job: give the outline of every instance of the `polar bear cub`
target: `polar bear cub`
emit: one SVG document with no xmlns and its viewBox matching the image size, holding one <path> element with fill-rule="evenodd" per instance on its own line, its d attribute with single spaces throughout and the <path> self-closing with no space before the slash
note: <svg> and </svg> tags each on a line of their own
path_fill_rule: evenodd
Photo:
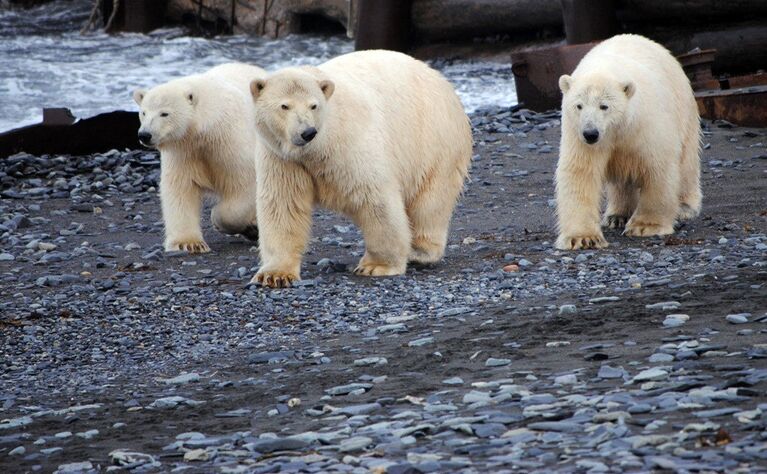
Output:
<svg viewBox="0 0 767 474">
<path fill-rule="evenodd" d="M 661 45 L 638 35 L 618 35 L 594 47 L 582 60 L 571 76 L 565 75 L 558 80 L 563 93 L 561 150 L 556 175 L 556 196 L 560 235 L 555 245 L 560 249 L 599 248 L 608 246 L 600 227 L 600 208 L 603 186 L 606 185 L 607 205 L 602 224 L 611 228 L 625 228 L 624 233 L 633 237 L 673 234 L 675 220 L 694 218 L 701 210 L 700 167 L 700 126 L 698 108 L 688 79 L 676 59 Z"/>
<path fill-rule="evenodd" d="M 348 215 L 363 233 L 366 250 L 355 270 L 357 274 L 371 276 L 403 274 L 408 261 L 437 262 L 444 254 L 451 215 L 467 175 L 472 153 L 472 133 L 468 119 L 451 84 L 438 73 L 423 63 L 403 54 L 387 51 L 363 51 L 340 56 L 317 67 L 289 68 L 252 82 L 251 89 L 259 138 L 256 149 L 261 266 L 252 281 L 271 287 L 288 286 L 300 277 L 301 258 L 309 238 L 313 206 L 319 205 Z"/>
<path fill-rule="evenodd" d="M 218 200 L 211 214 L 211 221 L 219 231 L 229 234 L 240 234 L 252 240 L 258 237 L 256 210 L 256 177 L 253 153 L 256 143 L 256 135 L 252 129 L 254 114 L 249 89 L 251 79 L 265 75 L 264 69 L 240 63 L 231 63 L 215 67 L 203 73 L 180 78 L 155 87 L 148 91 L 136 90 L 133 94 L 134 101 L 140 106 L 139 141 L 146 146 L 157 148 L 161 154 L 160 198 L 165 229 L 165 251 L 183 250 L 195 253 L 208 252 L 209 248 L 203 238 L 200 221 L 203 197 L 208 192 Z"/>
</svg>

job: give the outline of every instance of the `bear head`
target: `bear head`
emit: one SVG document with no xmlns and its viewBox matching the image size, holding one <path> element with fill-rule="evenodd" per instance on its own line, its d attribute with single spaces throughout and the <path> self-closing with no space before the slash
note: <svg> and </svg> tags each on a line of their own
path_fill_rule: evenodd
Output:
<svg viewBox="0 0 767 474">
<path fill-rule="evenodd" d="M 559 78 L 559 86 L 563 94 L 562 113 L 564 118 L 574 130 L 582 142 L 588 145 L 593 145 L 609 142 L 624 122 L 624 118 L 628 111 L 631 99 L 635 92 L 635 85 L 631 80 L 620 81 L 613 78 L 601 75 L 594 74 L 575 78 L 565 74 Z"/>
<path fill-rule="evenodd" d="M 288 68 L 262 79 L 256 79 L 251 82 L 250 87 L 255 109 L 256 129 L 260 138 L 275 153 L 283 159 L 298 159 L 316 147 L 318 142 L 323 141 L 326 109 L 335 87 L 333 82 L 325 78 L 320 71 L 314 68 Z"/>
<path fill-rule="evenodd" d="M 140 90 L 133 91 L 133 98 L 140 108 L 139 118 L 141 123 L 138 133 L 139 140 L 144 146 L 158 148 L 168 143 L 183 140 L 189 133 L 195 118 L 195 110 L 198 100 L 197 94 L 192 90 L 192 86 L 171 82 L 155 87 L 148 91 Z"/>
</svg>

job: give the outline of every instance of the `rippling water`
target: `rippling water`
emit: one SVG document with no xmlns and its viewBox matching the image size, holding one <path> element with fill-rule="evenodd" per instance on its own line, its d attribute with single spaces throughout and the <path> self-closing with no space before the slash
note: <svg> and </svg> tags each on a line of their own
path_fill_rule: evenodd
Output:
<svg viewBox="0 0 767 474">
<path fill-rule="evenodd" d="M 78 32 L 87 19 L 92 3 L 86 0 L 62 0 L 30 10 L 0 10 L 0 131 L 41 121 L 42 107 L 69 107 L 77 117 L 85 117 L 117 109 L 136 110 L 129 93 L 137 87 L 149 87 L 176 77 L 203 71 L 218 64 L 233 61 L 251 62 L 268 70 L 299 64 L 318 64 L 338 55 L 353 51 L 353 42 L 343 37 L 293 36 L 277 40 L 243 36 L 232 36 L 209 39 L 185 36 L 181 29 L 163 29 L 148 35 L 138 34 L 107 35 L 100 33 L 82 35 Z M 436 65 L 454 84 L 468 112 L 485 106 L 516 104 L 516 97 L 510 64 L 481 61 L 435 61 Z"/>
</svg>

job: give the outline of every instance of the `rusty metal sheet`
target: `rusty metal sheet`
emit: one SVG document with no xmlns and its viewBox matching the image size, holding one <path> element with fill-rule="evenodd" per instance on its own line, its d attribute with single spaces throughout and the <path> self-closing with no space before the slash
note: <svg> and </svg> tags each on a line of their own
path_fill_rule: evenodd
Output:
<svg viewBox="0 0 767 474">
<path fill-rule="evenodd" d="M 758 127 L 767 127 L 767 84 L 749 87 L 721 90 L 697 91 L 695 95 L 701 116 L 708 119 L 723 119 L 739 125 Z"/>
<path fill-rule="evenodd" d="M 512 53 L 511 57 L 512 65 L 512 71 L 514 75 L 518 100 L 524 107 L 538 111 L 544 111 L 559 108 L 561 101 L 561 95 L 558 85 L 558 80 L 561 75 L 572 73 L 580 61 L 598 42 L 538 49 Z"/>
</svg>

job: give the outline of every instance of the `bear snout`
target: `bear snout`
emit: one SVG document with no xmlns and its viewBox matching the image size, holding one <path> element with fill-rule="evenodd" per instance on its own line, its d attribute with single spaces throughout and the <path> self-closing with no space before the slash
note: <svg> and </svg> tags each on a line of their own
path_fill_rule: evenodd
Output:
<svg viewBox="0 0 767 474">
<path fill-rule="evenodd" d="M 317 134 L 317 132 L 316 128 L 312 127 L 305 129 L 301 134 L 301 138 L 307 143 L 313 140 Z"/>
<path fill-rule="evenodd" d="M 583 131 L 583 137 L 587 144 L 593 144 L 597 142 L 599 138 L 599 131 L 595 129 L 588 129 Z"/>
<path fill-rule="evenodd" d="M 151 146 L 152 134 L 147 132 L 142 131 L 138 131 L 138 139 L 141 144 L 147 146 Z"/>
</svg>

